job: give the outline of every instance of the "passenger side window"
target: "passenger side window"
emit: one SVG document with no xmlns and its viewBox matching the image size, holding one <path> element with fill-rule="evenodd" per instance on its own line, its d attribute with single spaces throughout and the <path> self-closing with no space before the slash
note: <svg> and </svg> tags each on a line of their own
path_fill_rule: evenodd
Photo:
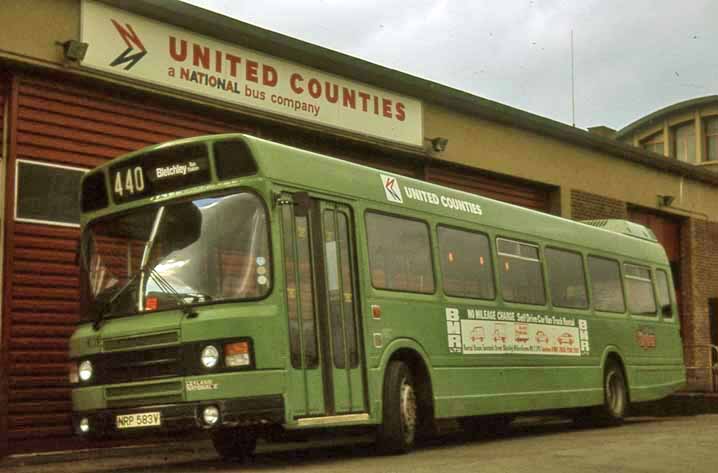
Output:
<svg viewBox="0 0 718 473">
<path fill-rule="evenodd" d="M 542 305 L 546 304 L 545 289 L 538 247 L 530 244 L 499 238 L 497 238 L 497 249 L 501 269 L 502 295 L 505 301 L 529 304 Z"/>
<path fill-rule="evenodd" d="M 634 314 L 643 315 L 656 315 L 656 304 L 654 292 L 649 269 L 631 264 L 625 264 L 624 267 L 629 311 Z"/>
<path fill-rule="evenodd" d="M 549 284 L 552 300 L 552 304 L 557 307 L 570 308 L 588 308 L 588 301 L 583 262 L 582 256 L 578 253 L 571 252 L 552 248 L 546 248 L 544 252 L 545 257 L 548 268 L 548 274 Z"/>
<path fill-rule="evenodd" d="M 435 289 L 428 225 L 423 222 L 371 212 L 367 212 L 366 217 L 367 234 L 372 285 L 376 288 L 419 293 L 433 293 Z"/>
<path fill-rule="evenodd" d="M 440 226 L 437 229 L 444 291 L 447 295 L 462 297 L 482 299 L 495 299 L 495 292 L 490 253 L 489 239 L 487 235 Z"/>
<path fill-rule="evenodd" d="M 664 318 L 671 318 L 672 316 L 670 291 L 671 291 L 667 273 L 662 270 L 656 270 L 655 274 L 656 276 L 656 283 L 659 306 Z"/>
<path fill-rule="evenodd" d="M 598 311 L 622 313 L 625 312 L 625 302 L 622 288 L 619 265 L 617 261 L 599 257 L 589 256 L 588 262 L 591 290 L 593 298 L 593 308 Z"/>
</svg>

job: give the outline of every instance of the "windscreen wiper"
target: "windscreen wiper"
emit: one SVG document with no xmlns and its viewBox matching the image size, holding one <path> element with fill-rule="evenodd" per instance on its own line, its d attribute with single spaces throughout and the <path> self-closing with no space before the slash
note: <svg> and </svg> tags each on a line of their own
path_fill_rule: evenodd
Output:
<svg viewBox="0 0 718 473">
<path fill-rule="evenodd" d="M 107 313 L 111 313 L 112 306 L 117 299 L 132 285 L 139 279 L 139 286 L 140 290 L 137 291 L 138 296 L 136 309 L 139 313 L 144 308 L 143 293 L 141 289 L 144 285 L 145 274 L 148 268 L 151 251 L 158 232 L 159 226 L 165 211 L 165 207 L 163 206 L 158 208 L 157 212 L 155 216 L 150 234 L 148 239 L 145 243 L 141 262 L 139 270 L 135 274 L 131 276 L 122 288 L 116 292 L 106 305 L 108 309 Z M 98 330 L 101 326 L 103 319 L 102 308 L 93 324 L 93 329 Z"/>
<path fill-rule="evenodd" d="M 188 318 L 194 318 L 199 314 L 191 308 L 178 292 L 156 269 L 152 268 L 149 272 L 149 277 L 154 280 L 160 289 L 165 293 L 173 297 L 180 307 L 183 313 L 187 315 Z"/>
<path fill-rule="evenodd" d="M 120 289 L 116 291 L 110 299 L 106 302 L 102 303 L 102 306 L 98 309 L 98 313 L 95 320 L 94 319 L 93 327 L 95 331 L 99 330 L 104 319 L 104 315 L 112 315 L 112 308 L 115 302 L 141 277 L 143 270 L 140 270 L 131 276 Z"/>
</svg>

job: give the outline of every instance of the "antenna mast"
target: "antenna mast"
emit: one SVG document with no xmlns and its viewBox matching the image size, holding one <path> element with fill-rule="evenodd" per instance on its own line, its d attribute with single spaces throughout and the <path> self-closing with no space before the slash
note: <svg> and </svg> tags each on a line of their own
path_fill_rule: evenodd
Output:
<svg viewBox="0 0 718 473">
<path fill-rule="evenodd" d="M 571 65 L 571 110 L 572 126 L 575 127 L 575 83 L 574 60 L 574 47 L 573 30 L 571 30 L 570 35 L 570 43 Z"/>
</svg>

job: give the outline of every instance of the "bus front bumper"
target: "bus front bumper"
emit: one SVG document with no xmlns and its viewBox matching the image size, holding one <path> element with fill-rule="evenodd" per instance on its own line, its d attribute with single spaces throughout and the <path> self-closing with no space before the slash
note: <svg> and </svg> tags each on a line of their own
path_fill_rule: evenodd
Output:
<svg viewBox="0 0 718 473">
<path fill-rule="evenodd" d="M 76 434 L 84 436 L 103 437 L 118 436 L 135 433 L 155 433 L 159 431 L 171 431 L 201 429 L 205 430 L 222 427 L 246 426 L 261 424 L 284 423 L 284 399 L 279 395 L 271 395 L 237 399 L 188 402 L 173 404 L 155 405 L 77 412 L 73 413 L 73 426 Z M 213 415 L 216 411 L 216 421 L 212 422 Z"/>
</svg>

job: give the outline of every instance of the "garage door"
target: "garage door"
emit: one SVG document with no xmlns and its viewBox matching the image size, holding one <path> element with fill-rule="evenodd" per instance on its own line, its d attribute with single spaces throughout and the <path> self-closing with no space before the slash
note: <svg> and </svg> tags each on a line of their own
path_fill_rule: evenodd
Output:
<svg viewBox="0 0 718 473">
<path fill-rule="evenodd" d="M 6 235 L 4 308 L 7 363 L 7 436 L 10 452 L 71 447 L 70 394 L 66 371 L 68 340 L 78 319 L 78 269 L 75 263 L 75 249 L 80 230 L 64 212 L 68 205 L 52 205 L 62 194 L 54 186 L 114 157 L 152 144 L 182 137 L 231 131 L 247 131 L 247 127 L 240 124 L 209 119 L 202 115 L 178 111 L 140 99 L 118 98 L 116 93 L 99 91 L 78 86 L 30 78 L 17 78 L 17 118 L 11 126 L 18 142 L 9 156 L 7 178 L 9 209 L 20 210 L 17 219 L 6 219 Z M 34 188 L 47 193 L 47 199 L 27 195 Z M 25 184 L 14 201 L 16 178 Z"/>
<path fill-rule="evenodd" d="M 680 310 L 681 306 L 681 230 L 681 220 L 674 218 L 665 215 L 636 208 L 629 208 L 628 213 L 629 220 L 643 225 L 651 229 L 654 233 L 659 241 L 665 249 L 670 263 L 676 290 L 676 299 Z"/>
<path fill-rule="evenodd" d="M 550 207 L 549 201 L 551 189 L 537 184 L 523 182 L 502 176 L 496 176 L 484 174 L 470 168 L 461 167 L 442 164 L 432 164 L 427 166 L 426 175 L 427 180 L 439 184 L 521 206 L 548 213 Z"/>
</svg>

